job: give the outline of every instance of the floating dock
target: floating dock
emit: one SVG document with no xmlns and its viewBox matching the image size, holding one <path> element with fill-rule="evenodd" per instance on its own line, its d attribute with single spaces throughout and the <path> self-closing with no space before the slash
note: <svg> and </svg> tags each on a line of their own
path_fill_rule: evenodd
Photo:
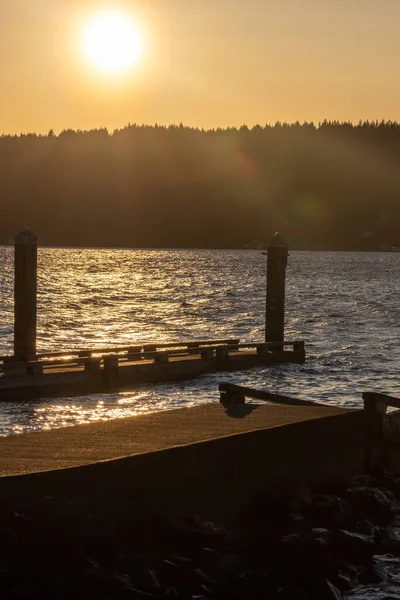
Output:
<svg viewBox="0 0 400 600">
<path fill-rule="evenodd" d="M 188 379 L 208 373 L 246 369 L 257 366 L 272 365 L 279 363 L 302 363 L 305 359 L 305 351 L 304 342 L 299 341 L 279 343 L 240 343 L 240 340 L 215 340 L 205 341 L 159 343 L 101 349 L 67 351 L 28 356 L 24 361 L 18 361 L 13 357 L 0 357 L 0 400 L 23 400 L 44 397 L 56 397 L 80 394 L 84 395 L 132 388 L 139 384 Z"/>
</svg>

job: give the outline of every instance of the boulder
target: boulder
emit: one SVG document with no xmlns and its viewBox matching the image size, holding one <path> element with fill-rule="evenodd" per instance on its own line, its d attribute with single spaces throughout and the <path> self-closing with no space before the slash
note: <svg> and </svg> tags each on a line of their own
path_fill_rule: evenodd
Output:
<svg viewBox="0 0 400 600">
<path fill-rule="evenodd" d="M 375 524 L 386 524 L 400 511 L 400 506 L 393 494 L 388 490 L 383 490 L 378 488 L 364 487 L 353 487 L 347 490 L 345 497 L 349 504 L 352 506 L 364 516 Z"/>
</svg>

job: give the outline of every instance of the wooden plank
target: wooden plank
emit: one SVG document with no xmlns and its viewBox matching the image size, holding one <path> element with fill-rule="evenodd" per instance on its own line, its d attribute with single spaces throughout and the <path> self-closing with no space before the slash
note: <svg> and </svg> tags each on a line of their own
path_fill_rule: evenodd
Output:
<svg viewBox="0 0 400 600">
<path fill-rule="evenodd" d="M 240 395 L 254 399 L 275 403 L 297 406 L 322 406 L 321 404 L 276 394 L 271 392 L 257 390 L 250 388 L 229 383 L 221 383 L 219 386 L 219 392 L 229 394 L 240 396 Z"/>
<path fill-rule="evenodd" d="M 239 348 L 247 349 L 250 348 L 258 348 L 265 347 L 269 348 L 286 347 L 293 347 L 297 344 L 301 344 L 303 342 L 295 341 L 287 341 L 283 342 L 275 342 L 277 343 L 272 342 L 242 343 L 238 344 Z"/>
<path fill-rule="evenodd" d="M 144 344 L 143 347 L 144 351 L 151 351 L 151 349 L 157 350 L 158 349 L 180 349 L 184 348 L 191 349 L 205 347 L 228 344 L 237 345 L 241 341 L 238 339 L 229 339 L 227 340 L 220 340 L 198 341 L 180 342 L 158 343 L 157 342 Z"/>
<path fill-rule="evenodd" d="M 166 348 L 197 348 L 224 344 L 239 345 L 240 339 L 225 339 L 223 340 L 211 340 L 193 341 L 160 343 L 156 342 L 151 342 L 135 345 L 101 348 L 69 350 L 55 352 L 43 353 L 38 354 L 32 357 L 33 360 L 38 360 L 54 358 L 69 357 L 89 358 L 92 354 L 101 355 L 124 353 L 135 353 L 146 348 L 154 348 L 154 350 Z M 13 356 L 0 356 L 0 362 L 12 361 Z"/>
<path fill-rule="evenodd" d="M 201 346 L 189 348 L 184 347 L 165 350 L 139 351 L 139 352 L 119 354 L 117 355 L 120 360 L 138 361 L 143 360 L 158 360 L 159 355 L 169 354 L 179 356 L 186 356 L 193 353 L 200 355 L 202 350 L 208 350 L 212 352 L 220 348 L 226 348 L 230 351 L 235 351 L 239 348 L 237 344 L 233 344 L 228 346 Z M 84 366 L 86 362 L 92 360 L 94 357 L 84 356 L 79 356 L 72 358 L 64 358 L 49 359 L 38 361 L 38 360 L 20 363 L 8 363 L 0 364 L 0 372 L 8 370 L 13 370 L 19 368 L 24 369 L 28 365 L 41 365 L 46 368 L 57 366 L 80 365 Z M 109 356 L 117 356 L 114 354 L 95 357 L 96 360 L 103 360 Z"/>
</svg>

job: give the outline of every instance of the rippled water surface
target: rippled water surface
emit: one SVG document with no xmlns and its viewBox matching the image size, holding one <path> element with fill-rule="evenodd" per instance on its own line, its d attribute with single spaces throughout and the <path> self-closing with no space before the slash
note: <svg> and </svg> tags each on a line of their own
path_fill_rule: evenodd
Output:
<svg viewBox="0 0 400 600">
<path fill-rule="evenodd" d="M 207 375 L 190 382 L 139 387 L 133 392 L 27 403 L 1 403 L 0 408 L 0 435 L 119 417 L 218 400 L 217 387 L 220 380 L 229 380 L 290 395 L 346 406 L 359 406 L 362 390 L 375 390 L 399 395 L 398 375 L 400 363 L 400 253 L 366 253 L 292 252 L 289 260 L 287 279 L 286 338 L 306 340 L 308 359 L 304 365 L 282 365 L 272 368 L 258 368 L 243 372 Z M 170 341 L 238 337 L 242 340 L 262 341 L 264 332 L 266 257 L 257 251 L 98 250 L 41 248 L 39 252 L 39 300 L 38 347 L 40 351 L 93 347 L 149 341 Z M 13 249 L 0 247 L 1 274 L 0 287 L 0 353 L 11 353 L 13 321 Z"/>
</svg>

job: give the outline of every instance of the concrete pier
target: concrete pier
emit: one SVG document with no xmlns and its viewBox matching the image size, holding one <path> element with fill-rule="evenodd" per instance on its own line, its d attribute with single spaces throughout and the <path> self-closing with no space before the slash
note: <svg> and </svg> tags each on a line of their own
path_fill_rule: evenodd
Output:
<svg viewBox="0 0 400 600">
<path fill-rule="evenodd" d="M 262 490 L 278 494 L 297 485 L 305 485 L 363 472 L 365 449 L 364 412 L 333 407 L 319 407 L 260 405 L 237 405 L 226 407 L 220 404 L 208 404 L 202 406 L 43 432 L 27 434 L 0 439 L 1 472 L 0 495 L 3 504 L 10 503 L 14 510 L 44 496 L 52 496 L 76 499 L 112 512 L 125 510 L 131 514 L 177 511 L 182 513 L 201 510 L 203 514 L 227 514 L 238 509 L 247 498 Z"/>
</svg>

